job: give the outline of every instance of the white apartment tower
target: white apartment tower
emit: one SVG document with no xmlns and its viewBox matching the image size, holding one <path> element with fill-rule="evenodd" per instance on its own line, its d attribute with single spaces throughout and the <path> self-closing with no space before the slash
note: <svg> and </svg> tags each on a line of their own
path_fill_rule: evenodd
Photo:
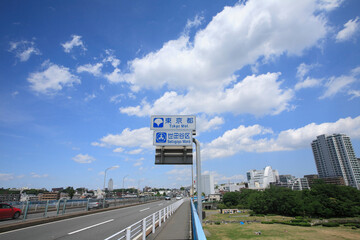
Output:
<svg viewBox="0 0 360 240">
<path fill-rule="evenodd" d="M 270 165 L 264 168 L 266 169 L 260 170 L 251 170 L 247 172 L 247 179 L 249 183 L 249 188 L 252 189 L 264 189 L 269 187 L 270 183 L 274 183 L 278 181 L 279 179 L 279 175 L 277 170 L 273 170 Z"/>
<path fill-rule="evenodd" d="M 311 143 L 311 144 L 318 173 L 320 178 L 335 177 L 343 177 L 346 185 L 354 187 L 360 190 L 360 164 L 358 160 L 355 155 L 350 138 L 344 134 L 335 134 L 331 135 L 321 135 L 316 137 L 318 138 Z"/>
<path fill-rule="evenodd" d="M 110 178 L 108 184 L 108 189 L 109 191 L 113 191 L 113 180 L 114 179 Z"/>
<path fill-rule="evenodd" d="M 205 196 L 208 196 L 210 194 L 215 194 L 214 182 L 214 178 L 213 175 L 201 175 L 201 186 L 203 193 L 204 191 Z"/>
</svg>

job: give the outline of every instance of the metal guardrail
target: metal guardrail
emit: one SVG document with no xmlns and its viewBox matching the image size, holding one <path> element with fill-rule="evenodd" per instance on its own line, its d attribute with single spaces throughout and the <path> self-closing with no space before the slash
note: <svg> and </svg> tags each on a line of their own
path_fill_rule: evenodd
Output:
<svg viewBox="0 0 360 240">
<path fill-rule="evenodd" d="M 196 240 L 206 240 L 206 237 L 202 227 L 202 225 L 198 215 L 195 207 L 192 200 L 191 201 L 191 212 L 192 222 L 192 226 L 193 232 L 192 230 L 193 235 L 193 239 Z"/>
<path fill-rule="evenodd" d="M 157 227 L 161 227 L 161 224 L 167 220 L 181 205 L 185 201 L 182 199 L 152 214 L 122 230 L 105 239 L 108 240 L 116 238 L 118 240 L 127 239 L 125 240 L 141 239 L 145 240 L 150 233 L 154 234 Z"/>
<path fill-rule="evenodd" d="M 72 208 L 72 212 L 77 209 L 79 209 L 78 211 L 89 211 L 89 205 L 92 202 L 103 202 L 104 199 L 88 199 L 80 200 L 62 199 L 60 200 L 34 201 L 18 202 L 8 202 L 9 204 L 22 210 L 23 220 L 26 220 L 30 214 L 38 213 L 42 213 L 42 217 L 48 217 L 49 212 L 53 212 L 52 215 L 58 216 L 59 214 L 64 215 Z M 135 197 L 133 198 L 109 198 L 105 199 L 106 204 L 110 206 L 110 207 L 123 205 L 124 206 L 128 204 L 143 202 L 146 202 L 159 199 L 159 197 L 145 197 L 139 198 Z"/>
</svg>

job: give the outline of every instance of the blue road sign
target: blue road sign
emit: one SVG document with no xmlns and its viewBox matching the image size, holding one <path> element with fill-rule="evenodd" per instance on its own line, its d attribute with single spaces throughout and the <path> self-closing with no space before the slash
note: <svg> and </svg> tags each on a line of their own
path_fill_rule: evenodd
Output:
<svg viewBox="0 0 360 240">
<path fill-rule="evenodd" d="M 164 126 L 164 118 L 153 118 L 153 128 L 163 128 Z"/>
<path fill-rule="evenodd" d="M 156 131 L 155 129 L 154 134 L 154 138 L 153 145 L 160 146 L 187 146 L 192 145 L 192 131 L 178 130 L 168 130 Z"/>
<path fill-rule="evenodd" d="M 156 138 L 155 142 L 158 143 L 166 143 L 167 139 L 167 133 L 165 132 L 157 132 L 156 134 Z"/>
</svg>

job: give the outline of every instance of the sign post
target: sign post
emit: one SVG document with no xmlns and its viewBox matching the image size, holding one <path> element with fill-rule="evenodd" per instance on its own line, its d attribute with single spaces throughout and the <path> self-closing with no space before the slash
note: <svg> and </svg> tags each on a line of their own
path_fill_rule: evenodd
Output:
<svg viewBox="0 0 360 240">
<path fill-rule="evenodd" d="M 155 159 L 155 164 L 169 164 L 173 165 L 182 164 L 193 164 L 192 157 L 192 143 L 194 142 L 196 146 L 196 163 L 197 171 L 196 169 L 197 179 L 196 183 L 197 187 L 197 210 L 200 221 L 202 221 L 202 200 L 201 177 L 200 142 L 191 136 L 196 135 L 196 115 L 151 115 L 150 129 L 154 130 L 153 139 L 153 145 L 156 146 Z"/>
</svg>

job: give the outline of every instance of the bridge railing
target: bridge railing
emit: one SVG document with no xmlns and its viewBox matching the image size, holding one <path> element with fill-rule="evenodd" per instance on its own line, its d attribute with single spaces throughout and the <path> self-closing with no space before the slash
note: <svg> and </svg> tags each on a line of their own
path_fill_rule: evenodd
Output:
<svg viewBox="0 0 360 240">
<path fill-rule="evenodd" d="M 150 201 L 163 199 L 160 197 L 151 196 L 153 197 L 145 197 L 139 198 L 135 197 L 127 198 L 117 198 L 95 199 L 81 199 L 77 200 L 69 199 L 51 200 L 43 201 L 36 201 L 14 202 L 6 202 L 15 207 L 22 209 L 23 220 L 25 220 L 31 215 L 37 213 L 41 213 L 42 215 L 37 214 L 36 217 L 37 218 L 52 216 L 56 216 L 65 214 L 69 212 L 79 211 L 86 211 L 90 210 L 89 204 L 93 202 L 104 202 L 103 207 L 110 207 L 123 206 L 136 203 L 144 203 Z"/>
<path fill-rule="evenodd" d="M 145 240 L 147 235 L 155 233 L 157 227 L 161 227 L 161 224 L 167 220 L 181 205 L 185 201 L 182 199 L 152 214 L 122 230 L 105 239 L 106 240 L 115 239 L 120 240 L 124 239 L 128 240 L 137 239 L 135 240 L 141 239 Z"/>
<path fill-rule="evenodd" d="M 191 211 L 193 235 L 193 239 L 196 240 L 206 240 L 206 237 L 203 230 L 201 221 L 200 220 L 195 207 L 192 200 L 191 201 Z"/>
</svg>

